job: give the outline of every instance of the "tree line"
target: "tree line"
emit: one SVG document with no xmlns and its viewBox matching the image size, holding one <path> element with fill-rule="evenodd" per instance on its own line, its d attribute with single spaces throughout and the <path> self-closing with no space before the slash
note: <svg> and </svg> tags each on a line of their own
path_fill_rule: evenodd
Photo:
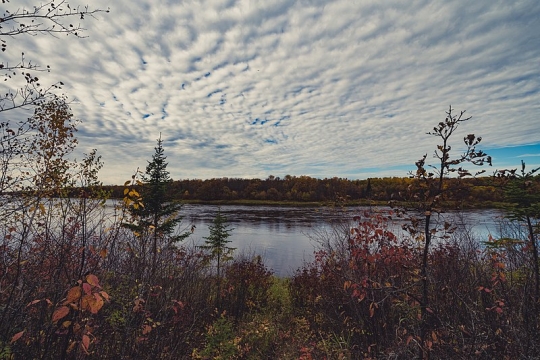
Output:
<svg viewBox="0 0 540 360">
<path fill-rule="evenodd" d="M 400 201 L 406 201 L 408 192 L 416 180 L 409 177 L 394 177 L 372 178 L 361 180 L 353 180 L 337 177 L 320 179 L 308 176 L 295 176 L 287 175 L 282 178 L 270 175 L 265 179 L 220 178 L 204 179 L 188 179 L 176 180 L 167 185 L 168 191 L 174 200 L 183 201 L 221 201 L 252 200 L 274 202 L 360 202 L 373 201 L 377 202 Z M 504 192 L 500 184 L 491 177 L 479 177 L 458 180 L 450 178 L 447 184 L 453 202 L 465 202 L 470 206 L 479 206 L 488 207 L 505 201 Z M 122 198 L 123 186 L 105 186 L 113 198 Z M 540 179 L 537 175 L 534 182 L 539 187 Z M 458 182 L 467 186 L 457 186 Z"/>
</svg>

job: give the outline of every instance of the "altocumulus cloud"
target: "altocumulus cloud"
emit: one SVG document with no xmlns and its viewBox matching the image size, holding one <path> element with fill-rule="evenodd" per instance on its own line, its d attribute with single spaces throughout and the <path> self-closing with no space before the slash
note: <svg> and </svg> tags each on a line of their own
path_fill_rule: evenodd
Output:
<svg viewBox="0 0 540 360">
<path fill-rule="evenodd" d="M 433 149 L 433 140 L 424 134 L 442 119 L 450 104 L 458 110 L 466 109 L 473 120 L 461 128 L 455 139 L 459 148 L 461 137 L 472 132 L 483 137 L 483 149 L 497 149 L 502 168 L 507 165 L 501 148 L 540 143 L 540 66 L 540 3 L 536 0 L 510 1 L 360 1 L 218 0 L 198 1 L 132 0 L 94 1 L 89 5 L 112 10 L 84 22 L 87 38 L 28 37 L 17 40 L 16 49 L 25 50 L 27 56 L 54 69 L 45 81 L 62 80 L 76 116 L 82 120 L 79 133 L 81 153 L 97 147 L 106 162 L 101 178 L 107 183 L 121 183 L 152 156 L 156 138 L 162 133 L 172 178 L 257 177 L 292 175 L 363 177 L 405 175 L 419 157 Z M 540 164 L 539 157 L 529 156 L 530 164 Z M 528 154 L 539 154 L 534 146 L 527 149 Z M 520 165 L 514 157 L 508 164 Z"/>
</svg>

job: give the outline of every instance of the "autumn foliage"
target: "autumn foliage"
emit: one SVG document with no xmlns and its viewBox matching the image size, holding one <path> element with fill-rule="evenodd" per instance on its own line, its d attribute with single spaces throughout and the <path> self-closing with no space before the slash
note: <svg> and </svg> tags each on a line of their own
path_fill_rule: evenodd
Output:
<svg viewBox="0 0 540 360">
<path fill-rule="evenodd" d="M 103 11 L 47 1 L 31 9 L 7 10 L 0 19 L 1 51 L 9 56 L 0 65 L 9 88 L 0 98 L 0 113 L 11 115 L 0 122 L 0 359 L 493 359 L 534 359 L 540 352 L 539 327 L 540 269 L 537 244 L 540 231 L 540 180 L 536 170 L 501 170 L 493 177 L 475 177 L 462 164 L 491 165 L 491 158 L 476 148 L 482 139 L 471 134 L 464 137 L 465 152 L 455 157 L 448 142 L 457 127 L 471 118 L 450 111 L 430 134 L 442 141 L 433 154 L 437 164 L 430 166 L 427 154 L 418 161 L 411 177 L 359 180 L 337 178 L 317 179 L 306 176 L 269 177 L 265 179 L 170 180 L 161 136 L 145 172 L 138 171 L 122 186 L 104 187 L 97 176 L 104 163 L 94 148 L 79 161 L 72 160 L 77 143 L 77 121 L 65 96 L 57 94 L 63 84 L 40 85 L 39 72 L 50 70 L 9 52 L 8 44 L 19 35 L 65 34 L 81 37 L 80 21 Z M 393 208 L 372 206 L 351 218 L 343 216 L 319 242 L 313 258 L 287 279 L 275 277 L 260 255 L 247 255 L 227 246 L 229 236 L 235 236 L 218 213 L 206 245 L 195 247 L 184 241 L 190 234 L 181 225 L 182 201 L 227 201 L 244 200 L 317 202 L 338 207 L 350 201 L 364 200 L 370 205 L 390 202 Z M 482 239 L 464 228 L 445 220 L 444 210 L 505 202 L 508 216 L 501 220 L 500 233 Z M 16 113 L 28 109 L 28 118 Z"/>
<path fill-rule="evenodd" d="M 363 214 L 351 235 L 338 239 L 332 245 L 318 252 L 315 261 L 298 270 L 291 283 L 291 293 L 300 315 L 309 320 L 316 333 L 331 334 L 347 340 L 347 349 L 355 349 L 353 358 L 386 358 L 392 356 L 405 359 L 418 357 L 418 347 L 425 346 L 430 357 L 438 359 L 459 358 L 513 358 L 535 353 L 538 343 L 526 330 L 530 319 L 526 314 L 533 298 L 529 289 L 533 275 L 520 245 L 499 246 L 494 238 L 488 241 L 488 247 L 483 247 L 477 239 L 471 240 L 468 233 L 455 233 L 447 242 L 436 245 L 429 254 L 430 278 L 430 304 L 427 309 L 430 331 L 424 345 L 421 338 L 422 321 L 421 310 L 422 293 L 421 268 L 422 244 L 411 238 L 396 235 L 388 229 L 388 220 L 396 216 L 386 212 L 382 214 Z M 323 357 L 326 349 L 318 342 L 313 349 L 314 358 Z M 509 252 L 518 258 L 509 262 Z"/>
<path fill-rule="evenodd" d="M 218 214 L 206 246 L 195 247 L 184 241 L 188 233 L 181 225 L 182 204 L 172 202 L 165 187 L 175 185 L 169 178 L 161 139 L 145 174 L 138 172 L 124 185 L 119 200 L 113 200 L 97 178 L 102 162 L 94 149 L 80 163 L 70 159 L 76 144 L 76 122 L 67 103 L 57 99 L 38 108 L 22 134 L 5 124 L 1 127 L 4 145 L 18 146 L 17 151 L 4 152 L 2 192 L 0 206 L 0 358 L 13 359 L 411 359 L 416 358 L 449 359 L 534 358 L 539 351 L 538 330 L 538 195 L 538 178 L 529 173 L 492 178 L 490 184 L 506 196 L 512 217 L 501 222 L 501 234 L 483 239 L 446 220 L 438 199 L 472 191 L 469 183 L 446 182 L 423 204 L 417 195 L 431 185 L 428 172 L 402 182 L 392 193 L 417 207 L 372 207 L 332 224 L 334 230 L 321 239 L 313 261 L 306 263 L 288 279 L 276 278 L 258 254 L 247 255 L 227 246 L 227 238 L 235 234 Z M 289 178 L 286 193 L 319 194 L 308 178 Z M 265 191 L 278 199 L 283 190 L 278 179 L 269 178 L 272 187 Z M 375 178 L 365 188 L 367 194 L 383 192 Z M 335 207 L 343 206 L 343 190 L 334 192 Z M 251 195 L 260 190 L 263 183 L 252 187 Z M 424 220 L 428 210 L 431 227 Z"/>
</svg>

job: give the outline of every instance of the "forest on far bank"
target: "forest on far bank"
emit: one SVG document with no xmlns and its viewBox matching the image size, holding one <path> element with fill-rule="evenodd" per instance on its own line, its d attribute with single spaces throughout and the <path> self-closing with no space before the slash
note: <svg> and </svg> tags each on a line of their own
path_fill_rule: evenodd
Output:
<svg viewBox="0 0 540 360">
<path fill-rule="evenodd" d="M 266 179 L 216 178 L 203 180 L 199 179 L 191 179 L 175 180 L 168 184 L 168 192 L 173 200 L 190 202 L 197 201 L 205 202 L 220 201 L 225 202 L 250 201 L 285 204 L 289 203 L 330 202 L 357 204 L 364 204 L 369 201 L 380 202 L 396 201 L 401 202 L 409 202 L 411 190 L 416 180 L 409 177 L 396 177 L 374 178 L 363 180 L 352 180 L 337 177 L 320 179 L 307 176 L 295 176 L 287 175 L 282 178 L 270 175 Z M 451 206 L 474 207 L 500 207 L 505 201 L 504 189 L 501 182 L 493 177 L 486 176 L 473 178 L 455 179 L 447 179 L 448 198 L 452 200 Z M 109 186 L 103 188 L 111 192 L 111 198 L 123 198 L 124 186 Z M 540 176 L 535 176 L 533 185 L 540 190 Z"/>
</svg>

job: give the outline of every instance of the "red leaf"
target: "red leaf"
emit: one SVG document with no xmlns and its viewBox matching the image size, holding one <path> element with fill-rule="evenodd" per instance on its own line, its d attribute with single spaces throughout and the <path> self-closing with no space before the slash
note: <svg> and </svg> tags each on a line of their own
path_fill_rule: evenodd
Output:
<svg viewBox="0 0 540 360">
<path fill-rule="evenodd" d="M 406 345 L 410 345 L 408 344 L 413 340 L 413 336 L 411 335 L 409 335 L 406 341 Z"/>
<path fill-rule="evenodd" d="M 82 339 L 81 344 L 82 348 L 86 354 L 90 354 L 88 353 L 88 349 L 90 344 L 90 340 L 89 336 L 85 334 L 85 335 L 82 336 Z"/>
<path fill-rule="evenodd" d="M 83 289 L 84 291 L 87 295 L 91 295 L 91 285 L 88 283 L 84 283 L 83 285 Z"/>
<path fill-rule="evenodd" d="M 54 311 L 52 318 L 53 323 L 54 323 L 68 315 L 69 311 L 69 309 L 67 306 L 63 306 L 59 308 Z"/>
<path fill-rule="evenodd" d="M 16 342 L 19 338 L 21 338 L 25 331 L 25 330 L 22 331 L 17 333 L 12 337 L 11 342 L 12 343 Z"/>
<path fill-rule="evenodd" d="M 148 325 L 144 325 L 143 327 L 142 334 L 145 335 L 146 335 L 152 331 L 152 327 Z"/>
<path fill-rule="evenodd" d="M 35 300 L 31 301 L 30 303 L 28 303 L 27 307 L 28 307 L 40 302 L 42 300 Z"/>
</svg>

